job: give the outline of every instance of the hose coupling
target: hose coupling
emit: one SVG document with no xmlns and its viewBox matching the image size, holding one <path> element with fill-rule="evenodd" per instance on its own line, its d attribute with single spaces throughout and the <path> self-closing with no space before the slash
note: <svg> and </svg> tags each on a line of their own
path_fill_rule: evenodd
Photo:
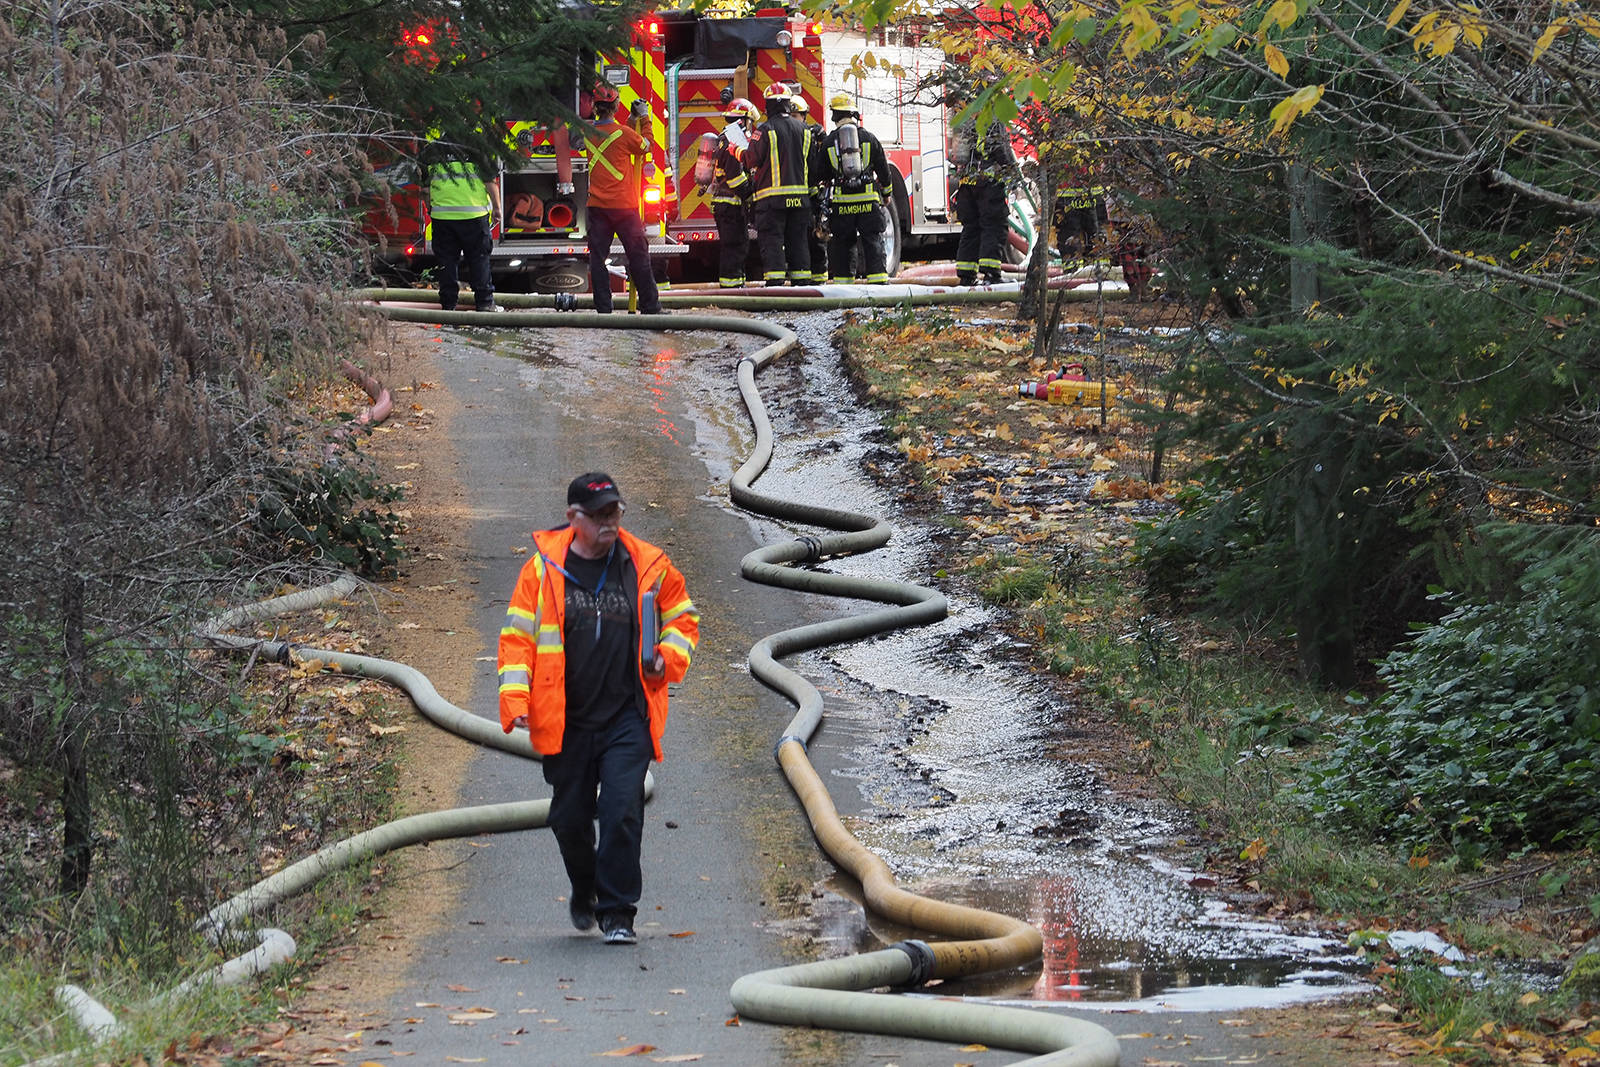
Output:
<svg viewBox="0 0 1600 1067">
<path fill-rule="evenodd" d="M 911 963 L 911 973 L 906 983 L 905 988 L 919 988 L 934 976 L 936 961 L 934 954 L 930 946 L 923 940 L 903 940 L 890 946 L 891 949 L 898 949 L 907 954 Z"/>
<path fill-rule="evenodd" d="M 778 754 L 786 743 L 791 742 L 795 742 L 801 746 L 802 751 L 806 751 L 806 740 L 802 736 L 791 734 L 787 734 L 779 738 L 773 749 L 773 756 L 775 761 L 779 760 Z"/>
<path fill-rule="evenodd" d="M 807 534 L 799 536 L 796 540 L 806 549 L 806 555 L 802 561 L 806 563 L 816 563 L 822 558 L 822 539 L 816 536 Z"/>
<path fill-rule="evenodd" d="M 295 646 L 293 642 L 284 641 L 277 644 L 276 652 L 270 658 L 279 665 L 292 666 L 293 654 Z"/>
<path fill-rule="evenodd" d="M 576 293 L 568 292 L 556 292 L 553 298 L 554 309 L 559 312 L 576 310 Z"/>
</svg>

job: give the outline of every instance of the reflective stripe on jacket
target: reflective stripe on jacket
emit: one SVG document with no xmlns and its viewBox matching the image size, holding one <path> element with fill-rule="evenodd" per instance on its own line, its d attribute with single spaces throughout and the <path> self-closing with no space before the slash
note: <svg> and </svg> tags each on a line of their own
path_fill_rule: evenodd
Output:
<svg viewBox="0 0 1600 1067">
<path fill-rule="evenodd" d="M 498 662 L 500 721 L 507 734 L 517 716 L 526 716 L 532 748 L 544 756 L 560 752 L 567 714 L 564 639 L 565 578 L 546 558 L 564 564 L 575 531 L 569 526 L 534 533 L 537 552 L 522 567 L 499 637 Z M 645 696 L 655 760 L 662 759 L 661 740 L 668 713 L 668 685 L 684 679 L 699 637 L 699 615 L 686 591 L 684 579 L 662 549 L 620 529 L 618 542 L 634 563 L 638 583 L 633 599 L 638 612 L 644 590 L 655 590 L 661 625 L 658 649 L 666 665 L 663 678 L 646 678 L 640 665 L 638 679 Z M 636 646 L 633 663 L 641 665 L 640 650 Z"/>
<path fill-rule="evenodd" d="M 589 183 L 588 204 L 606 209 L 639 211 L 641 206 L 641 174 L 637 161 L 647 155 L 648 147 L 643 135 L 614 119 L 597 127 L 598 140 L 585 138 L 585 148 L 589 163 Z"/>
<path fill-rule="evenodd" d="M 797 119 L 791 116 L 776 116 L 758 126 L 745 157 L 745 163 L 754 187 L 753 198 L 758 201 L 774 197 L 809 196 L 809 166 L 812 143 L 810 131 Z"/>
<path fill-rule="evenodd" d="M 714 175 L 710 198 L 712 203 L 742 204 L 749 193 L 750 187 L 749 176 L 744 167 L 740 153 L 724 137 L 720 138 L 714 158 Z"/>
<path fill-rule="evenodd" d="M 892 189 L 892 179 L 886 155 L 875 135 L 856 124 L 861 158 L 861 188 L 853 191 L 849 189 L 843 175 L 839 151 L 837 146 L 838 128 L 828 135 L 824 152 L 826 179 L 834 183 L 830 199 L 834 204 L 863 203 L 877 204 L 881 202 L 880 189 Z"/>
<path fill-rule="evenodd" d="M 428 168 L 428 200 L 431 217 L 441 219 L 471 219 L 488 215 L 491 210 L 491 202 L 486 183 L 474 164 L 461 160 L 450 160 L 432 164 Z"/>
</svg>

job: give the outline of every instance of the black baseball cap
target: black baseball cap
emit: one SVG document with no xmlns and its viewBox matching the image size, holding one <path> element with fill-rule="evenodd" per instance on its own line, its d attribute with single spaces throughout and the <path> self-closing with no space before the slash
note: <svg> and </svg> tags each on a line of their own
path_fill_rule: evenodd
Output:
<svg viewBox="0 0 1600 1067">
<path fill-rule="evenodd" d="M 588 472 L 577 477 L 569 484 L 567 495 L 567 504 L 589 510 L 595 510 L 613 502 L 623 500 L 620 492 L 610 475 L 603 472 Z"/>
</svg>

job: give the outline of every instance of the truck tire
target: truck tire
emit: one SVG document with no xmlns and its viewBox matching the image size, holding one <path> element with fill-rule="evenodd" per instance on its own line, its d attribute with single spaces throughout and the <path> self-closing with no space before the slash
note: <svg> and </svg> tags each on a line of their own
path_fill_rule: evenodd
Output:
<svg viewBox="0 0 1600 1067">
<path fill-rule="evenodd" d="M 886 274 L 892 278 L 900 271 L 903 247 L 903 238 L 901 224 L 901 213 L 897 205 L 880 204 L 878 210 L 884 218 L 883 240 L 885 248 Z"/>
</svg>

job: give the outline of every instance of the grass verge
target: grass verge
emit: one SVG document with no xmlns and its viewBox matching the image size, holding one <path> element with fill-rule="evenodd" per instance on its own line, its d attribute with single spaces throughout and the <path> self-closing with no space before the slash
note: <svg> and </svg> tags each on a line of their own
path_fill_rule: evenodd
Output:
<svg viewBox="0 0 1600 1067">
<path fill-rule="evenodd" d="M 842 332 L 847 364 L 864 400 L 878 407 L 904 470 L 877 460 L 877 473 L 950 531 L 945 574 L 974 588 L 1082 702 L 1112 714 L 1124 737 L 1104 747 L 1122 775 L 1136 777 L 1191 812 L 1202 832 L 1197 863 L 1238 908 L 1343 930 L 1364 944 L 1398 1050 L 1461 1062 L 1489 1062 L 1515 1047 L 1525 1063 L 1600 1061 L 1600 1011 L 1589 994 L 1539 981 L 1600 931 L 1600 866 L 1592 852 L 1514 855 L 1490 866 L 1452 856 L 1405 852 L 1327 832 L 1292 801 L 1298 770 L 1345 707 L 1372 694 L 1338 694 L 1307 686 L 1296 678 L 1292 645 L 1280 633 L 1231 629 L 1148 602 L 1130 554 L 1134 524 L 1157 515 L 1171 487 L 1147 481 L 1157 451 L 1143 429 L 1121 409 L 1104 413 L 1017 399 L 1016 381 L 1043 377 L 1050 367 L 1030 355 L 1027 325 L 940 316 L 924 320 L 909 312 L 851 320 Z M 1118 384 L 1121 399 L 1159 404 L 1160 345 L 1101 317 L 1077 326 L 1090 340 L 1089 370 Z M 1433 953 L 1399 951 L 1381 935 L 1403 929 L 1431 932 L 1474 955 L 1458 975 Z"/>
</svg>

